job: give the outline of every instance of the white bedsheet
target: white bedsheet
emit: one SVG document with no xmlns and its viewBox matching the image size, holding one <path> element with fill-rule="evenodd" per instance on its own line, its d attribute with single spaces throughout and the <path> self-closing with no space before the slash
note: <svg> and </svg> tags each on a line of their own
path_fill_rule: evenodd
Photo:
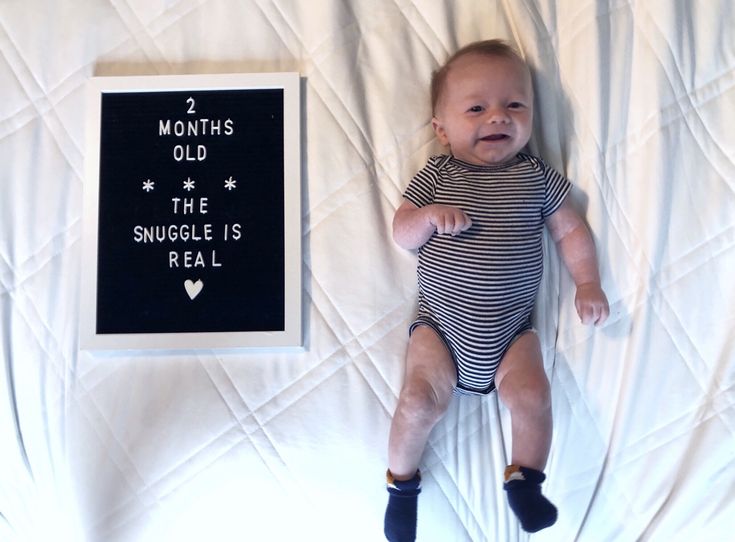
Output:
<svg viewBox="0 0 735 542">
<path fill-rule="evenodd" d="M 573 286 L 550 245 L 536 319 L 554 392 L 555 432 L 545 492 L 561 509 L 558 524 L 531 538 L 551 541 L 732 540 L 735 470 L 735 282 L 735 9 L 729 0 L 686 1 L 420 0 L 79 0 L 3 0 L 0 5 L 0 313 L 3 364 L 0 373 L 0 540 L 77 541 L 250 540 L 381 541 L 387 433 L 401 383 L 407 328 L 415 309 L 415 255 L 395 247 L 390 238 L 390 220 L 409 178 L 435 151 L 427 102 L 429 73 L 462 43 L 496 36 L 515 42 L 533 66 L 537 98 L 535 150 L 575 182 L 574 198 L 593 230 L 613 315 L 601 330 L 580 326 L 573 309 Z M 305 352 L 297 354 L 183 352 L 175 357 L 141 352 L 112 356 L 78 352 L 85 83 L 92 75 L 218 73 L 298 70 L 302 77 Z M 492 397 L 457 399 L 432 435 L 422 466 L 425 482 L 419 512 L 419 541 L 525 541 L 505 503 L 500 481 L 509 445 L 507 411 Z"/>
</svg>

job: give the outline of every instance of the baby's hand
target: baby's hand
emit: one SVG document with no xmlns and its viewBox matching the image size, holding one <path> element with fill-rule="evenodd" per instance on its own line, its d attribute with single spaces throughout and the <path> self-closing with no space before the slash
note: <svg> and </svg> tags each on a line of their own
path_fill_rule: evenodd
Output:
<svg viewBox="0 0 735 542">
<path fill-rule="evenodd" d="M 602 325 L 609 315 L 609 306 L 608 301 L 599 283 L 595 282 L 591 282 L 578 286 L 575 299 L 575 306 L 583 324 L 587 324 Z"/>
<path fill-rule="evenodd" d="M 455 207 L 438 204 L 427 206 L 428 218 L 430 223 L 435 227 L 438 234 L 450 234 L 454 236 L 470 228 L 472 224 L 470 217 L 460 209 Z"/>
</svg>

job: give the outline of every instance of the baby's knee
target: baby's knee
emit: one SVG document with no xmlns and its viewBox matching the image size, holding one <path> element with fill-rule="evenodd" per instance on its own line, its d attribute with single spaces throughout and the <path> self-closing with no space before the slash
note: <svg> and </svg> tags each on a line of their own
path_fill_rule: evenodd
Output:
<svg viewBox="0 0 735 542">
<path fill-rule="evenodd" d="M 403 412 L 404 415 L 412 418 L 418 422 L 428 424 L 434 424 L 439 420 L 446 410 L 450 402 L 452 390 L 436 390 L 432 384 L 422 379 L 414 379 L 405 383 L 400 395 L 399 402 L 399 407 Z"/>
<path fill-rule="evenodd" d="M 510 409 L 521 408 L 526 411 L 532 411 L 539 412 L 551 409 L 551 399 L 550 386 L 548 381 L 545 377 L 510 383 L 510 382 L 500 390 L 501 400 L 508 405 Z"/>
</svg>

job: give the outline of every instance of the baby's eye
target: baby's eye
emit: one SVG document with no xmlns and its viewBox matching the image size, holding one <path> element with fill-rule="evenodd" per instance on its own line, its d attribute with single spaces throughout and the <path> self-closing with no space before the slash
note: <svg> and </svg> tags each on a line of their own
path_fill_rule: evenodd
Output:
<svg viewBox="0 0 735 542">
<path fill-rule="evenodd" d="M 478 105 L 474 105 L 468 109 L 468 112 L 477 113 L 481 112 L 484 110 L 482 106 Z"/>
<path fill-rule="evenodd" d="M 508 104 L 508 108 L 511 109 L 522 109 L 524 106 L 524 104 L 520 102 L 512 102 Z"/>
</svg>

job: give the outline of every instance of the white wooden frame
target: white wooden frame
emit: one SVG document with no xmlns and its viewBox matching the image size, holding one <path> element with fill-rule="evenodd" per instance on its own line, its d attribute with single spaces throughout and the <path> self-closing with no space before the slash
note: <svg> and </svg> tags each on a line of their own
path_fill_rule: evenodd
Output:
<svg viewBox="0 0 735 542">
<path fill-rule="evenodd" d="M 86 116 L 86 142 L 83 226 L 83 257 L 81 292 L 80 344 L 81 350 L 120 350 L 159 349 L 170 350 L 193 349 L 264 348 L 268 349 L 299 348 L 303 345 L 302 331 L 301 222 L 300 82 L 298 73 L 225 74 L 162 76 L 94 77 L 88 82 Z M 103 94 L 107 92 L 153 92 L 244 89 L 275 89 L 283 89 L 284 103 L 284 238 L 285 285 L 284 330 L 271 332 L 207 332 L 103 334 L 97 333 L 97 306 L 98 225 L 100 153 L 101 103 Z"/>
</svg>

